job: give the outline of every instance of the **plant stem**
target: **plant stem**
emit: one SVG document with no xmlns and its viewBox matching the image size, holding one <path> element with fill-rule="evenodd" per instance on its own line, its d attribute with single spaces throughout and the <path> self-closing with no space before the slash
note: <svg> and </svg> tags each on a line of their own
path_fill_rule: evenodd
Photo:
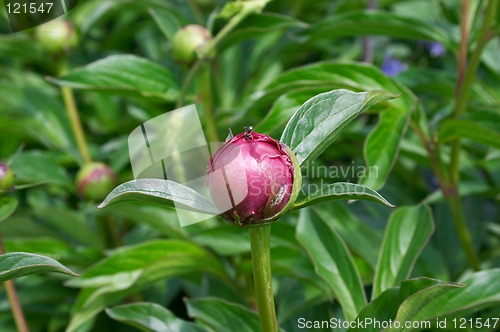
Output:
<svg viewBox="0 0 500 332">
<path fill-rule="evenodd" d="M 208 137 L 211 142 L 219 142 L 213 104 L 212 82 L 211 79 L 211 68 L 209 63 L 204 63 L 198 75 L 198 87 L 200 103 L 202 104 L 205 125 L 208 133 Z"/>
<path fill-rule="evenodd" d="M 72 89 L 68 87 L 60 87 L 61 91 L 66 110 L 70 121 L 73 133 L 74 133 L 78 148 L 84 162 L 87 163 L 91 162 L 92 158 L 86 141 L 85 136 L 74 97 Z M 65 63 L 61 68 L 59 75 L 63 75 L 67 71 Z"/>
<path fill-rule="evenodd" d="M 82 127 L 77 108 L 74 98 L 73 93 L 71 88 L 65 87 L 61 87 L 61 90 L 63 98 L 73 131 L 75 136 L 78 148 L 83 159 L 85 163 L 91 162 L 91 157 Z"/>
<path fill-rule="evenodd" d="M 462 28 L 461 49 L 459 63 L 459 76 L 457 82 L 455 108 L 453 116 L 457 117 L 465 113 L 467 106 L 467 102 L 470 88 L 480 63 L 481 55 L 486 45 L 490 39 L 489 30 L 494 19 L 498 2 L 497 0 L 490 0 L 487 5 L 485 12 L 485 17 L 479 35 L 477 44 L 467 66 L 467 54 L 468 34 L 466 26 L 467 10 L 466 6 L 468 1 L 464 0 L 462 14 Z M 459 160 L 461 148 L 461 139 L 456 139 L 452 144 L 451 160 L 450 165 L 451 182 L 458 183 L 460 178 L 459 169 Z"/>
<path fill-rule="evenodd" d="M 29 330 L 25 318 L 22 307 L 19 300 L 15 286 L 14 281 L 12 280 L 8 280 L 4 282 L 7 295 L 9 301 L 11 306 L 11 309 L 14 319 L 18 332 L 28 332 Z M 1 234 L 0 235 L 0 255 L 4 253 L 3 242 Z"/>
<path fill-rule="evenodd" d="M 363 52 L 362 61 L 366 63 L 373 63 L 374 53 L 374 40 L 373 36 L 364 36 L 363 39 Z M 373 10 L 377 8 L 377 0 L 369 0 L 368 2 L 367 9 L 369 10 Z"/>
<path fill-rule="evenodd" d="M 479 33 L 478 42 L 468 62 L 467 55 L 468 38 L 469 34 L 467 21 L 468 13 L 468 0 L 464 0 L 462 4 L 462 11 L 461 44 L 459 63 L 459 74 L 457 82 L 455 108 L 453 117 L 458 117 L 466 112 L 469 91 L 480 63 L 481 54 L 490 38 L 489 34 L 489 30 L 496 14 L 497 0 L 490 0 L 487 5 L 483 24 Z M 465 252 L 472 270 L 480 270 L 479 260 L 473 246 L 472 239 L 466 224 L 462 205 L 458 191 L 458 186 L 460 182 L 460 178 L 459 161 L 462 147 L 460 139 L 456 139 L 452 144 L 451 158 L 449 167 L 450 171 L 449 187 L 454 189 L 451 195 L 446 195 L 452 213 L 455 226 L 462 246 Z"/>
<path fill-rule="evenodd" d="M 276 317 L 273 294 L 272 287 L 272 280 L 270 260 L 270 225 L 250 227 L 251 250 L 253 266 L 253 271 L 256 299 L 259 311 L 262 331 L 267 332 L 278 332 L 278 327 Z"/>
<path fill-rule="evenodd" d="M 479 260 L 475 251 L 473 245 L 472 239 L 465 220 L 462 206 L 460 197 L 456 194 L 448 197 L 447 198 L 452 214 L 455 227 L 460 241 L 463 249 L 465 253 L 471 267 L 475 271 L 479 271 L 480 267 Z"/>
</svg>

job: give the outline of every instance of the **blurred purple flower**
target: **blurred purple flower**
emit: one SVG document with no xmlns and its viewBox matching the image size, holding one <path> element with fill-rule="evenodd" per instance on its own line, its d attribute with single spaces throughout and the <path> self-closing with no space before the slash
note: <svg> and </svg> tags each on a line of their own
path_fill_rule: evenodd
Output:
<svg viewBox="0 0 500 332">
<path fill-rule="evenodd" d="M 436 58 L 441 57 L 445 55 L 446 51 L 443 45 L 437 42 L 430 42 L 426 44 L 429 50 L 431 57 Z"/>
<path fill-rule="evenodd" d="M 408 66 L 404 63 L 403 63 L 398 59 L 394 58 L 390 55 L 386 54 L 384 61 L 381 67 L 382 71 L 388 76 L 395 76 L 400 73 L 406 70 L 407 70 Z"/>
</svg>

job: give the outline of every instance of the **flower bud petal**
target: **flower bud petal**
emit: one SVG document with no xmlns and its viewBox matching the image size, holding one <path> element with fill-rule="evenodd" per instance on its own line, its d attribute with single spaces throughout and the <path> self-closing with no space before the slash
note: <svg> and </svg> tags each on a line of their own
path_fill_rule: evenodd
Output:
<svg viewBox="0 0 500 332">
<path fill-rule="evenodd" d="M 285 211 L 293 198 L 294 202 L 297 195 L 293 192 L 297 184 L 300 188 L 301 177 L 293 160 L 295 157 L 292 151 L 282 143 L 268 136 L 247 130 L 231 139 L 220 147 L 211 160 L 207 172 L 207 184 L 213 201 L 224 217 L 232 223 L 240 225 L 261 223 L 274 219 Z"/>
</svg>

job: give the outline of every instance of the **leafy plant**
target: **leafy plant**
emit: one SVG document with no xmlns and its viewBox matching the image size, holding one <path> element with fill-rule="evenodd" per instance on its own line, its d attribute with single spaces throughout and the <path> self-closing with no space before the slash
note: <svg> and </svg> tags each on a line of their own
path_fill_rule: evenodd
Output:
<svg viewBox="0 0 500 332">
<path fill-rule="evenodd" d="M 10 35 L 6 12 L 0 22 L 0 71 L 0 182 L 7 184 L 0 191 L 1 266 L 0 331 L 99 331 L 139 329 L 145 331 L 358 331 L 456 330 L 493 331 L 499 328 L 500 277 L 499 204 L 500 70 L 498 63 L 500 16 L 497 0 L 458 3 L 415 0 L 381 2 L 321 1 L 231 1 L 213 0 L 120 2 L 91 0 L 80 3 L 60 21 L 71 37 L 51 46 L 42 27 Z M 181 228 L 176 212 L 214 216 L 220 212 L 208 196 L 170 178 L 135 178 L 130 170 L 128 135 L 146 121 L 194 102 L 208 142 L 221 142 L 229 129 L 264 134 L 290 148 L 294 171 L 301 173 L 302 187 L 294 189 L 290 204 L 277 213 L 240 228 L 216 217 Z M 174 47 L 177 32 L 194 23 L 210 32 L 188 44 L 189 61 L 176 62 Z M 100 183 L 101 172 L 76 175 L 94 164 L 106 170 L 105 183 Z M 81 194 L 89 183 L 99 186 L 96 195 Z M 103 191 L 110 194 L 101 202 Z"/>
</svg>

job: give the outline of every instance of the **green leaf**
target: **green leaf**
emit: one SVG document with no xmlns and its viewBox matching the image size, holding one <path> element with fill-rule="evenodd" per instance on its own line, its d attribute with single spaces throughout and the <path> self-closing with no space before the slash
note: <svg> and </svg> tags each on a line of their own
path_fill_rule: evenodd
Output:
<svg viewBox="0 0 500 332">
<path fill-rule="evenodd" d="M 320 94 L 310 99 L 299 108 L 289 121 L 282 135 L 280 140 L 293 150 L 296 154 L 299 164 L 316 159 L 333 141 L 345 127 L 349 123 L 365 110 L 376 104 L 393 98 L 391 95 L 384 91 L 377 90 L 357 93 L 342 89 Z"/>
<path fill-rule="evenodd" d="M 304 87 L 327 89 L 345 88 L 356 91 L 379 90 L 384 90 L 400 96 L 387 105 L 388 108 L 379 114 L 379 122 L 372 130 L 364 142 L 364 154 L 368 169 L 375 167 L 379 170 L 377 176 L 369 176 L 368 172 L 365 177 L 361 179 L 360 183 L 375 190 L 381 189 L 397 158 L 401 141 L 409 122 L 411 111 L 415 108 L 416 98 L 408 88 L 400 83 L 388 77 L 376 67 L 364 64 L 321 62 L 292 69 L 284 73 L 263 91 L 258 91 L 250 101 L 251 105 L 247 106 L 250 110 L 270 104 L 282 95 Z"/>
<path fill-rule="evenodd" d="M 126 280 L 134 279 L 137 281 L 141 278 L 145 280 L 155 279 L 159 275 L 171 275 L 185 273 L 195 271 L 203 271 L 210 272 L 216 275 L 224 276 L 222 268 L 217 260 L 200 247 L 190 242 L 178 240 L 155 240 L 132 246 L 119 248 L 108 258 L 101 261 L 83 273 L 79 279 L 69 280 L 68 285 L 76 287 L 97 287 L 109 284 L 119 283 L 121 279 Z"/>
<path fill-rule="evenodd" d="M 162 99 L 168 101 L 174 101 L 177 97 L 179 90 L 178 84 L 172 74 L 165 68 L 147 59 L 131 55 L 113 55 L 97 61 L 83 67 L 77 68 L 58 78 L 50 78 L 51 81 L 60 85 L 78 89 L 119 92 L 126 95 L 137 95 L 145 97 L 153 97 Z"/>
<path fill-rule="evenodd" d="M 56 163 L 54 154 L 44 153 L 40 151 L 26 151 L 21 153 L 12 161 L 12 168 L 16 175 L 16 181 L 21 182 L 30 182 L 28 183 L 47 181 L 53 184 L 61 186 L 68 190 L 73 189 L 74 185 L 73 181 L 66 170 Z"/>
<path fill-rule="evenodd" d="M 317 204 L 321 202 L 332 200 L 363 200 L 372 201 L 383 204 L 390 207 L 395 207 L 377 192 L 364 186 L 347 182 L 338 182 L 336 183 L 324 185 L 320 188 L 314 188 L 304 197 L 299 196 L 298 202 L 293 205 L 292 210 L 300 209 L 310 205 Z"/>
<path fill-rule="evenodd" d="M 314 25 L 310 32 L 313 38 L 328 38 L 328 40 L 338 37 L 365 35 L 384 35 L 393 37 L 419 40 L 424 39 L 439 42 L 449 48 L 451 38 L 446 31 L 438 26 L 419 19 L 396 15 L 392 12 L 369 10 L 371 11 L 356 11 L 330 16 L 326 19 Z"/>
<path fill-rule="evenodd" d="M 467 310 L 468 312 L 483 309 L 489 306 L 496 305 L 500 302 L 500 283 L 497 281 L 500 280 L 500 269 L 497 268 L 473 273 L 464 280 L 459 280 L 464 287 L 453 289 L 439 295 L 431 301 L 420 307 L 417 313 L 415 313 L 412 320 L 417 321 L 429 320 L 433 318 L 460 312 Z"/>
<path fill-rule="evenodd" d="M 292 117 L 299 107 L 309 99 L 320 93 L 327 92 L 328 88 L 323 89 L 319 88 L 305 88 L 292 91 L 292 92 L 283 94 L 276 100 L 271 109 L 266 115 L 265 117 L 255 128 L 260 132 L 271 132 L 285 125 L 288 120 Z"/>
<path fill-rule="evenodd" d="M 261 13 L 258 15 L 253 15 L 243 20 L 227 38 L 222 42 L 221 49 L 229 47 L 232 45 L 241 43 L 245 40 L 258 37 L 262 35 L 282 30 L 293 28 L 300 28 L 304 29 L 308 27 L 307 24 L 289 16 L 273 13 Z"/>
<path fill-rule="evenodd" d="M 356 320 L 365 321 L 370 319 L 373 320 L 375 319 L 381 322 L 386 322 L 395 317 L 400 301 L 400 291 L 399 287 L 394 287 L 386 290 L 376 298 L 363 308 Z M 359 326 L 347 329 L 350 332 L 359 331 L 374 332 L 378 332 L 382 329 L 366 324 L 368 325 Z"/>
<path fill-rule="evenodd" d="M 168 40 L 172 41 L 174 34 L 182 27 L 176 16 L 172 12 L 165 10 L 158 9 L 154 9 L 150 8 L 148 11 L 157 25 L 160 30 L 165 36 Z"/>
<path fill-rule="evenodd" d="M 232 332 L 236 331 L 247 332 L 261 331 L 259 319 L 256 313 L 241 305 L 216 298 L 201 298 L 197 299 L 187 300 L 186 304 L 188 313 L 189 316 L 198 322 L 214 331 L 221 332 Z"/>
<path fill-rule="evenodd" d="M 369 324 L 367 323 L 363 326 L 359 325 L 354 328 L 347 329 L 350 332 L 358 331 L 377 332 L 381 331 L 380 327 L 373 323 L 376 321 L 383 322 L 394 321 L 401 303 L 406 299 L 427 289 L 436 285 L 451 286 L 457 286 L 457 284 L 446 283 L 439 280 L 422 277 L 403 281 L 400 286 L 388 288 L 368 304 L 360 313 L 355 321 L 372 322 Z"/>
<path fill-rule="evenodd" d="M 144 287 L 158 280 L 184 274 L 196 272 L 208 272 L 218 277 L 228 283 L 224 270 L 220 262 L 201 247 L 187 241 L 171 240 L 155 240 L 128 247 L 123 247 L 113 252 L 111 256 L 101 261 L 82 274 L 82 279 L 69 281 L 66 285 L 86 288 L 79 293 L 67 331 L 78 331 L 84 326 L 90 326 L 95 316 L 105 308 L 128 296 L 137 292 Z"/>
<path fill-rule="evenodd" d="M 30 253 L 20 252 L 13 252 L 0 255 L 0 282 L 28 275 L 40 273 L 54 272 L 61 273 L 73 276 L 79 276 L 52 258 Z"/>
<path fill-rule="evenodd" d="M 113 319 L 127 324 L 137 328 L 143 331 L 168 332 L 200 332 L 205 331 L 203 328 L 199 327 L 192 323 L 187 322 L 178 318 L 169 310 L 155 303 L 134 303 L 111 308 L 106 310 L 107 315 Z"/>
<path fill-rule="evenodd" d="M 313 207 L 316 213 L 324 219 L 322 220 L 328 220 L 346 243 L 351 251 L 364 259 L 374 271 L 377 262 L 377 257 L 379 248 L 382 241 L 382 234 L 374 230 L 359 219 L 356 215 L 352 213 L 346 202 L 331 202 L 333 203 L 317 205 Z"/>
<path fill-rule="evenodd" d="M 375 298 L 387 288 L 398 285 L 403 280 L 409 276 L 416 260 L 428 241 L 434 229 L 434 225 L 431 213 L 428 207 L 424 205 L 417 205 L 398 208 L 391 216 L 385 233 L 383 242 L 379 255 L 373 286 L 372 298 Z"/>
<path fill-rule="evenodd" d="M 18 203 L 17 199 L 11 196 L 3 196 L 5 197 L 0 197 L 0 222 L 8 218 L 16 209 Z"/>
<path fill-rule="evenodd" d="M 439 143 L 443 144 L 459 138 L 463 138 L 472 140 L 476 142 L 491 146 L 500 149 L 500 132 L 490 128 L 480 123 L 474 121 L 462 119 L 449 119 L 442 123 L 439 129 Z"/>
<path fill-rule="evenodd" d="M 337 300 L 341 305 L 346 320 L 353 320 L 366 304 L 366 298 L 359 274 L 356 268 L 352 257 L 343 241 L 336 233 L 332 226 L 316 214 L 310 209 L 301 210 L 301 212 L 295 236 L 308 253 L 315 266 L 316 273 L 326 281 L 335 294 Z"/>
<path fill-rule="evenodd" d="M 97 208 L 102 208 L 114 203 L 122 201 L 137 201 L 155 203 L 161 204 L 169 206 L 174 206 L 174 202 L 180 204 L 186 209 L 192 211 L 211 214 L 215 215 L 219 214 L 217 208 L 203 196 L 192 189 L 176 182 L 167 180 L 157 179 L 137 179 L 122 184 L 112 190 L 112 191 Z"/>
<path fill-rule="evenodd" d="M 386 332 L 407 331 L 412 330 L 404 327 L 405 322 L 412 321 L 419 311 L 428 304 L 433 302 L 437 297 L 443 294 L 444 295 L 455 289 L 463 287 L 463 285 L 446 283 L 442 283 L 433 285 L 422 290 L 405 299 L 401 304 L 398 310 L 395 320 L 400 323 L 401 328 L 388 328 Z"/>
</svg>

